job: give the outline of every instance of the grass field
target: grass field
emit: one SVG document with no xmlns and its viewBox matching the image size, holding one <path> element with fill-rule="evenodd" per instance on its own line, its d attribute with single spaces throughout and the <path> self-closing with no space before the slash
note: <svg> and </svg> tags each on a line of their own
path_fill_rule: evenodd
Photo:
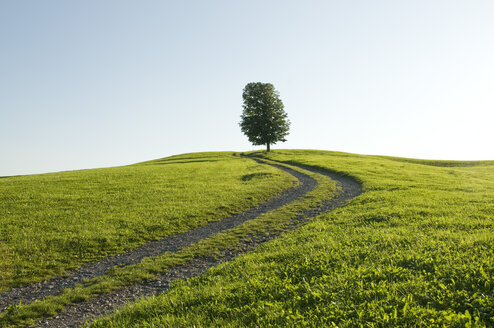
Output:
<svg viewBox="0 0 494 328">
<path fill-rule="evenodd" d="M 215 153 L 195 153 L 121 167 L 0 178 L 0 291 L 29 282 L 39 281 L 90 261 L 133 248 L 151 239 L 159 238 L 186 231 L 210 221 L 218 220 L 265 201 L 294 184 L 294 178 L 286 173 L 266 165 L 260 165 L 251 160 L 238 157 L 229 152 Z"/>
<path fill-rule="evenodd" d="M 158 297 L 144 299 L 109 317 L 99 320 L 90 327 L 272 327 L 316 327 L 327 326 L 352 327 L 494 327 L 494 162 L 427 161 L 320 151 L 273 151 L 268 158 L 287 163 L 307 165 L 334 170 L 353 176 L 362 183 L 365 192 L 346 206 L 318 217 L 306 225 L 247 254 L 211 270 L 203 276 L 178 283 L 168 292 Z"/>
</svg>

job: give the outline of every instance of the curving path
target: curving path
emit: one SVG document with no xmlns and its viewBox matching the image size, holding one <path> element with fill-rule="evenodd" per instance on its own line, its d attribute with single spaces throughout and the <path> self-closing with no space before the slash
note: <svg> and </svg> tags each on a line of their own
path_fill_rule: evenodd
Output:
<svg viewBox="0 0 494 328">
<path fill-rule="evenodd" d="M 0 311 L 2 312 L 11 304 L 28 304 L 36 300 L 40 300 L 47 296 L 59 294 L 63 289 L 72 287 L 86 279 L 102 275 L 114 266 L 124 266 L 141 262 L 145 257 L 156 256 L 168 251 L 172 252 L 215 234 L 232 228 L 257 217 L 262 214 L 276 209 L 294 201 L 315 188 L 317 183 L 314 179 L 307 175 L 277 164 L 270 164 L 291 174 L 299 180 L 300 184 L 287 190 L 278 196 L 265 203 L 244 212 L 216 222 L 211 222 L 201 227 L 179 234 L 145 244 L 126 253 L 106 258 L 100 261 L 83 265 L 80 269 L 72 271 L 63 277 L 56 277 L 39 283 L 27 285 L 0 293 Z M 253 248 L 257 245 L 268 240 L 276 237 L 280 232 L 255 236 L 237 249 L 224 252 L 214 259 L 210 258 L 194 259 L 184 264 L 170 269 L 164 273 L 144 283 L 127 286 L 84 302 L 71 305 L 63 312 L 54 318 L 48 318 L 37 323 L 37 327 L 75 327 L 102 314 L 107 313 L 128 302 L 141 297 L 161 293 L 167 290 L 172 282 L 178 279 L 184 279 L 199 275 L 211 267 L 232 259 L 237 255 Z M 361 193 L 361 187 L 354 179 L 333 173 L 319 171 L 309 167 L 301 167 L 307 170 L 328 176 L 339 183 L 342 189 L 335 197 L 325 202 L 319 206 L 300 213 L 292 222 L 290 229 L 298 226 L 310 218 L 339 206 Z"/>
</svg>

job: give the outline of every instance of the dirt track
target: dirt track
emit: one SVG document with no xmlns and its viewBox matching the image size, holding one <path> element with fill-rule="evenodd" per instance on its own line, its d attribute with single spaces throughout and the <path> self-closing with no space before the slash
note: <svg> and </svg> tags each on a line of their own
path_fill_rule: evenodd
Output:
<svg viewBox="0 0 494 328">
<path fill-rule="evenodd" d="M 115 266 L 123 266 L 138 263 L 143 259 L 150 256 L 156 256 L 168 251 L 172 252 L 215 234 L 232 228 L 244 222 L 255 218 L 262 214 L 276 209 L 294 201 L 315 188 L 317 184 L 316 180 L 307 175 L 277 164 L 270 164 L 295 176 L 301 182 L 298 186 L 288 189 L 280 195 L 259 206 L 220 221 L 210 223 L 190 231 L 145 244 L 129 252 L 115 256 L 106 258 L 101 261 L 87 264 L 63 277 L 55 277 L 43 282 L 12 289 L 0 294 L 0 309 L 4 309 L 10 304 L 27 304 L 50 295 L 56 295 L 66 288 L 72 287 L 84 280 L 104 274 L 107 270 Z M 36 327 L 77 327 L 101 314 L 108 313 L 128 302 L 140 297 L 161 293 L 167 290 L 172 282 L 178 279 L 184 279 L 199 275 L 211 267 L 232 259 L 237 255 L 249 251 L 259 244 L 276 237 L 281 232 L 252 236 L 251 240 L 245 242 L 237 249 L 224 252 L 219 257 L 195 259 L 184 264 L 170 269 L 163 274 L 141 284 L 127 286 L 84 302 L 79 303 L 68 306 L 65 311 L 53 318 L 47 318 L 38 323 Z M 307 167 L 302 167 L 307 170 L 328 176 L 339 183 L 342 189 L 338 194 L 321 205 L 301 213 L 294 219 L 288 229 L 292 229 L 298 226 L 310 218 L 339 206 L 361 193 L 360 185 L 350 178 L 331 173 L 318 171 Z"/>
</svg>

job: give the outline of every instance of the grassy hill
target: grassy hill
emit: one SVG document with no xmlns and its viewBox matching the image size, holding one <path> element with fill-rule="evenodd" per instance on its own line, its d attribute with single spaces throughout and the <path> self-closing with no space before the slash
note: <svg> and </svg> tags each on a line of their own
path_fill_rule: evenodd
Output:
<svg viewBox="0 0 494 328">
<path fill-rule="evenodd" d="M 293 165 L 308 166 L 352 176 L 362 184 L 363 193 L 345 206 L 318 216 L 300 228 L 290 231 L 250 252 L 210 270 L 204 275 L 174 284 L 169 291 L 159 296 L 141 300 L 108 317 L 99 318 L 91 327 L 304 327 L 338 326 L 343 327 L 494 327 L 494 161 L 459 162 L 358 155 L 338 152 L 299 150 L 278 150 L 269 154 L 256 152 L 246 155 Z M 293 185 L 294 178 L 279 170 L 230 153 L 187 154 L 118 168 L 67 172 L 0 179 L 0 271 L 4 289 L 45 278 L 86 262 L 133 248 L 149 240 L 175 234 L 243 210 L 267 199 Z M 230 249 L 253 234 L 289 223 L 289 218 L 333 194 L 335 186 L 328 178 L 305 171 L 318 181 L 318 186 L 303 198 L 235 228 L 184 248 L 131 266 L 119 268 L 40 302 L 13 307 L 0 315 L 0 326 L 16 327 L 59 312 L 65 306 L 149 277 L 156 273 L 201 256 L 214 256 L 218 251 Z"/>
<path fill-rule="evenodd" d="M 187 154 L 121 167 L 0 178 L 0 291 L 27 283 L 39 281 L 79 266 L 83 263 L 128 250 L 147 241 L 172 235 L 239 212 L 265 201 L 293 184 L 294 178 L 286 173 L 266 165 L 260 165 L 251 160 L 234 156 L 231 152 Z"/>
<path fill-rule="evenodd" d="M 346 206 L 318 217 L 302 227 L 262 246 L 256 250 L 211 270 L 205 275 L 179 283 L 163 295 L 142 300 L 107 318 L 102 318 L 90 327 L 237 327 L 241 326 L 314 327 L 328 326 L 349 327 L 494 327 L 494 166 L 492 161 L 476 162 L 428 161 L 319 151 L 289 150 L 274 152 L 268 155 L 252 154 L 287 163 L 305 165 L 342 172 L 359 179 L 365 192 Z"/>
</svg>

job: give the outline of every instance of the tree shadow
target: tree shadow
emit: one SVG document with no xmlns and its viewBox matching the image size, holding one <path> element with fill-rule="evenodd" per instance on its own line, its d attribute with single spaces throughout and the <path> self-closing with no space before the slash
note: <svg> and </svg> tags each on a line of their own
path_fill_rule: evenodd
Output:
<svg viewBox="0 0 494 328">
<path fill-rule="evenodd" d="M 261 172 L 259 173 L 255 173 L 244 175 L 241 178 L 242 181 L 249 181 L 256 178 L 261 178 L 272 175 L 272 173 Z"/>
</svg>

